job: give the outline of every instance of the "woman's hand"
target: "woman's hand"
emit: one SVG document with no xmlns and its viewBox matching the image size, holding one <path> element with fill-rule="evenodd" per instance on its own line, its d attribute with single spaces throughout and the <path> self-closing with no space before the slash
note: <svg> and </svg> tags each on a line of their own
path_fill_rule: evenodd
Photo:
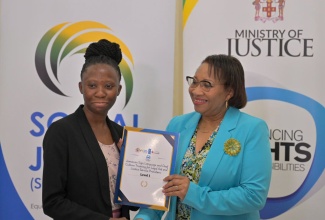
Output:
<svg viewBox="0 0 325 220">
<path fill-rule="evenodd" d="M 187 177 L 179 175 L 173 174 L 175 175 L 166 176 L 168 177 L 164 178 L 164 182 L 165 181 L 169 182 L 163 186 L 163 190 L 162 192 L 167 196 L 177 196 L 182 200 L 184 199 L 187 193 L 190 182 L 190 181 Z"/>
<path fill-rule="evenodd" d="M 118 149 L 121 150 L 122 144 L 123 144 L 123 140 L 120 138 L 117 144 Z"/>
</svg>

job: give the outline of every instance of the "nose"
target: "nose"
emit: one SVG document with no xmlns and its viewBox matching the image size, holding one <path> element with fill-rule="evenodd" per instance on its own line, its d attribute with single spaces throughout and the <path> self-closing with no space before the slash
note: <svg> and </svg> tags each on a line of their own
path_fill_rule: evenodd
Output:
<svg viewBox="0 0 325 220">
<path fill-rule="evenodd" d="M 97 90 L 95 94 L 97 97 L 105 97 L 106 95 L 105 88 L 103 86 L 99 86 L 98 85 Z"/>
<path fill-rule="evenodd" d="M 189 92 L 195 95 L 202 95 L 204 92 L 200 83 L 199 85 L 193 88 L 189 88 Z"/>
</svg>

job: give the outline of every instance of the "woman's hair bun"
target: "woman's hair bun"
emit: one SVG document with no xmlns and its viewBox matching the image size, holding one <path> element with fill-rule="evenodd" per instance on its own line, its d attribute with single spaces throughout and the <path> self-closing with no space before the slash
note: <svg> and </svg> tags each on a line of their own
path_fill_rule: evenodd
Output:
<svg viewBox="0 0 325 220">
<path fill-rule="evenodd" d="M 86 51 L 84 56 L 86 60 L 94 56 L 105 56 L 109 57 L 114 60 L 118 64 L 121 62 L 122 58 L 122 53 L 119 44 L 112 42 L 109 41 L 105 39 L 102 39 L 97 42 L 91 43 L 88 47 Z"/>
</svg>

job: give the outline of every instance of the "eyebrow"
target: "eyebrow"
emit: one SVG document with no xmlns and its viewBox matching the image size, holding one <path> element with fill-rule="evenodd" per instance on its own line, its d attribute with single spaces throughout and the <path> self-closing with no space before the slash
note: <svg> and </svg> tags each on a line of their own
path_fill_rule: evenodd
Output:
<svg viewBox="0 0 325 220">
<path fill-rule="evenodd" d="M 204 79 L 199 82 L 207 82 L 211 84 L 212 83 L 213 85 L 214 82 L 209 81 L 205 79 Z M 197 81 L 199 81 L 194 77 L 192 78 Z"/>
</svg>

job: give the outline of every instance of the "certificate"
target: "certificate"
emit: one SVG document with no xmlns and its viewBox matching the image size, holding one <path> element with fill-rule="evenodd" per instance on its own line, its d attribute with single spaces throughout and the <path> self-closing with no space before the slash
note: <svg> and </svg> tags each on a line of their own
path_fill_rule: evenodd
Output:
<svg viewBox="0 0 325 220">
<path fill-rule="evenodd" d="M 123 143 L 121 148 L 119 165 L 116 184 L 116 189 L 114 199 L 115 203 L 166 211 L 169 210 L 169 206 L 170 198 L 166 196 L 162 193 L 162 188 L 165 183 L 163 180 L 165 177 L 174 173 L 174 167 L 179 137 L 179 133 L 130 127 L 124 127 L 123 139 Z"/>
</svg>

